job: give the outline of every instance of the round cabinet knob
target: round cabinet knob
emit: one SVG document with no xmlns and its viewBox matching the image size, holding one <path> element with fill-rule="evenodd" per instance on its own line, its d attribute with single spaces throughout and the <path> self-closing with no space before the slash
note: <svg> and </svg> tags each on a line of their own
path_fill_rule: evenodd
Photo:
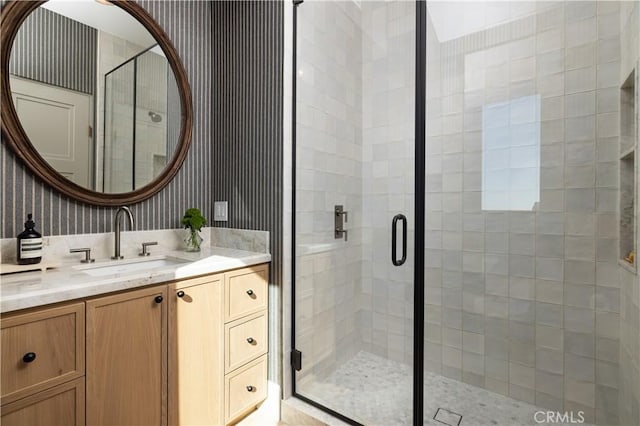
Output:
<svg viewBox="0 0 640 426">
<path fill-rule="evenodd" d="M 246 387 L 246 388 L 248 392 L 252 392 L 256 389 L 252 386 L 250 385 Z"/>
<path fill-rule="evenodd" d="M 36 358 L 36 354 L 33 352 L 28 352 L 22 358 L 24 363 L 29 363 L 33 362 Z"/>
<path fill-rule="evenodd" d="M 177 296 L 180 298 L 181 298 L 185 295 L 184 291 L 181 290 L 177 292 Z"/>
<path fill-rule="evenodd" d="M 156 296 L 154 300 L 155 300 L 155 302 L 159 304 L 160 303 L 163 301 L 163 296 L 159 295 L 160 296 Z"/>
<path fill-rule="evenodd" d="M 249 344 L 252 344 L 256 341 L 251 337 L 250 337 L 246 339 Z"/>
<path fill-rule="evenodd" d="M 250 289 L 246 291 L 247 295 L 251 296 L 255 294 L 254 293 L 253 290 Z"/>
</svg>

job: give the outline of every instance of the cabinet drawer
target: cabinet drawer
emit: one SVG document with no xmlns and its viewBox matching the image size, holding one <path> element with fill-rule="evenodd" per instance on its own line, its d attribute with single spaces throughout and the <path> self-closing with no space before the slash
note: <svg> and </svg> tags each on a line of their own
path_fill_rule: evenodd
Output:
<svg viewBox="0 0 640 426">
<path fill-rule="evenodd" d="M 21 314 L 3 316 L 1 326 L 1 349 L 2 359 L 1 371 L 2 405 L 11 402 L 35 392 L 51 387 L 84 375 L 85 320 L 84 303 L 77 303 L 71 305 L 39 310 Z"/>
<path fill-rule="evenodd" d="M 84 379 L 80 378 L 75 380 L 46 390 L 27 397 L 20 400 L 3 406 L 1 421 L 4 426 L 13 426 L 40 425 L 45 424 L 53 426 L 81 426 L 85 424 L 85 392 Z"/>
<path fill-rule="evenodd" d="M 264 264 L 230 272 L 225 274 L 225 320 L 230 321 L 267 308 L 268 300 L 268 266 Z"/>
<path fill-rule="evenodd" d="M 242 415 L 254 408 L 267 397 L 267 355 L 264 356 L 231 374 L 225 376 L 225 422 L 228 423 L 232 422 Z"/>
<path fill-rule="evenodd" d="M 225 372 L 228 373 L 267 352 L 268 345 L 267 340 L 268 333 L 267 316 L 266 311 L 261 312 L 225 325 Z"/>
</svg>

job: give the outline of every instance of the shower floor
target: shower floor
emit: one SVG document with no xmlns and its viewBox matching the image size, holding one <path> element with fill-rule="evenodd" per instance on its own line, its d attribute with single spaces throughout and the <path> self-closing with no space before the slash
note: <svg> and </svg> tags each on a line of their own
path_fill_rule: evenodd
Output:
<svg viewBox="0 0 640 426">
<path fill-rule="evenodd" d="M 412 381 L 412 372 L 409 366 L 377 356 L 367 352 L 360 352 L 323 380 L 306 384 L 301 390 L 301 394 L 367 425 L 411 425 Z M 424 418 L 424 425 L 506 425 L 535 425 L 534 412 L 544 409 L 448 378 L 425 371 L 424 391 L 425 395 Z M 438 420 L 433 419 L 439 409 Z M 462 416 L 458 424 L 459 417 L 452 413 Z"/>
</svg>

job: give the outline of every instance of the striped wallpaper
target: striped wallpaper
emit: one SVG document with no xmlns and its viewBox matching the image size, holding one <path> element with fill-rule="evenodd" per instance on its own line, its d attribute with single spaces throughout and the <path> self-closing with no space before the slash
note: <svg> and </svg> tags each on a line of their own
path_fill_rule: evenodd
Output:
<svg viewBox="0 0 640 426">
<path fill-rule="evenodd" d="M 97 30 L 93 28 L 43 8 L 37 8 L 23 23 L 15 39 L 9 65 L 10 73 L 29 79 L 93 95 L 95 91 L 96 77 L 96 54 Z"/>
<path fill-rule="evenodd" d="M 137 230 L 177 228 L 185 208 L 197 207 L 212 216 L 212 197 L 211 148 L 212 144 L 211 125 L 212 108 L 211 71 L 212 38 L 211 3 L 202 1 L 185 1 L 137 0 L 161 25 L 172 41 L 183 62 L 192 90 L 194 121 L 192 146 L 182 168 L 172 182 L 153 198 L 131 206 L 135 217 Z M 3 143 L 0 152 L 0 206 L 2 218 L 0 238 L 13 237 L 22 231 L 27 213 L 33 213 L 37 229 L 44 235 L 55 235 L 106 232 L 111 232 L 114 208 L 91 206 L 76 202 L 60 195 L 32 176 Z"/>
<path fill-rule="evenodd" d="M 282 345 L 279 340 L 281 323 L 282 243 L 283 105 L 283 2 L 242 1 L 242 2 L 213 2 L 213 48 L 214 52 L 213 75 L 213 182 L 213 200 L 227 200 L 229 204 L 229 222 L 214 223 L 219 226 L 270 231 L 272 262 L 270 282 L 270 336 L 269 347 L 273 355 L 277 355 Z M 269 365 L 269 379 L 276 380 L 280 376 L 279 363 L 280 356 L 272 356 Z"/>
</svg>

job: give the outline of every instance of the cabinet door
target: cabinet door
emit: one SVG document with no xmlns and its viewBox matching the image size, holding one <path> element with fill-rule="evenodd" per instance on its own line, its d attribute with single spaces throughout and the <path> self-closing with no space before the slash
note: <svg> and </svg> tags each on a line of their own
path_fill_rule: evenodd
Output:
<svg viewBox="0 0 640 426">
<path fill-rule="evenodd" d="M 87 384 L 87 425 L 166 425 L 166 403 L 167 381 L 166 367 L 167 355 L 167 331 L 166 326 L 167 286 L 160 286 L 96 299 L 88 301 L 86 318 L 87 324 L 86 380 Z"/>
<path fill-rule="evenodd" d="M 218 425 L 223 423 L 223 379 L 224 375 L 223 364 L 223 302 L 222 298 L 223 284 L 221 275 L 188 280 L 169 285 L 169 424 L 174 425 Z"/>
<path fill-rule="evenodd" d="M 84 397 L 85 386 L 83 377 L 75 380 L 35 394 L 6 405 L 2 406 L 2 413 L 1 422 L 3 426 L 33 426 L 45 424 L 52 426 L 80 426 L 84 425 L 85 402 Z"/>
<path fill-rule="evenodd" d="M 0 391 L 2 395 L 2 405 L 84 375 L 85 327 L 85 303 L 75 303 L 68 305 L 34 310 L 26 313 L 10 314 L 2 317 L 0 335 L 1 333 L 1 376 Z"/>
</svg>

